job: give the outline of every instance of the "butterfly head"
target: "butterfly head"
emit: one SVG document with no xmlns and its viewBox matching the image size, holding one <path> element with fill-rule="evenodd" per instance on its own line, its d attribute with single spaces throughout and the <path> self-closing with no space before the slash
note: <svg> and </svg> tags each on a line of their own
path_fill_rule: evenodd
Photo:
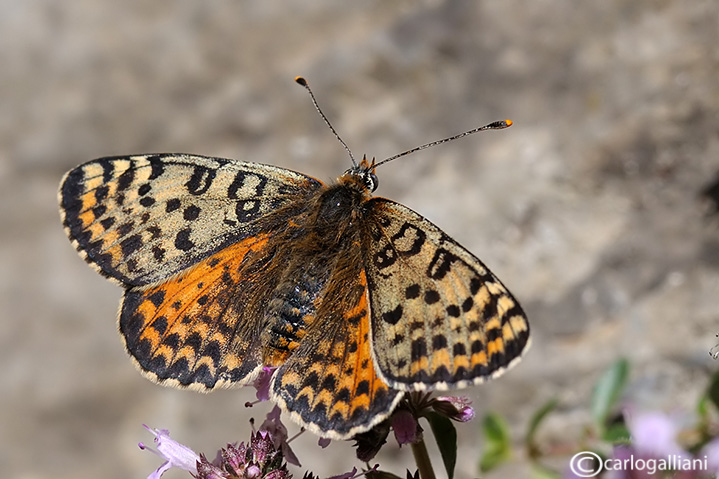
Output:
<svg viewBox="0 0 719 479">
<path fill-rule="evenodd" d="M 375 159 L 373 158 L 371 162 L 368 161 L 365 155 L 360 163 L 354 165 L 345 172 L 343 176 L 351 176 L 357 178 L 360 182 L 370 193 L 375 191 L 378 187 L 379 183 L 378 178 L 375 173 Z"/>
</svg>

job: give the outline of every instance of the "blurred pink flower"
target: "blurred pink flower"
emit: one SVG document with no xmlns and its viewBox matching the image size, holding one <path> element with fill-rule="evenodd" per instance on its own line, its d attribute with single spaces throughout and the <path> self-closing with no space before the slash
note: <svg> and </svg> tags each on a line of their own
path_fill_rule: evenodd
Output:
<svg viewBox="0 0 719 479">
<path fill-rule="evenodd" d="M 663 458 L 673 455 L 689 457 L 689 455 L 678 443 L 676 439 L 679 431 L 679 425 L 663 412 L 642 412 L 635 414 L 631 414 L 627 419 L 627 424 L 630 431 L 633 447 L 640 454 L 658 458 Z"/>
</svg>

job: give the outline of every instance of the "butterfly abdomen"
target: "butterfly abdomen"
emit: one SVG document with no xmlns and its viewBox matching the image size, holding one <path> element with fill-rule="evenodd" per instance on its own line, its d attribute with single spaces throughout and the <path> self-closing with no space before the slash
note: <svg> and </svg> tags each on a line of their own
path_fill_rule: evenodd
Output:
<svg viewBox="0 0 719 479">
<path fill-rule="evenodd" d="M 284 359 L 296 348 L 316 316 L 316 301 L 326 284 L 328 276 L 324 270 L 310 267 L 305 272 L 298 275 L 289 275 L 287 280 L 279 284 L 268 305 L 265 317 L 265 344 L 269 347 L 264 360 L 265 366 L 279 366 Z"/>
</svg>

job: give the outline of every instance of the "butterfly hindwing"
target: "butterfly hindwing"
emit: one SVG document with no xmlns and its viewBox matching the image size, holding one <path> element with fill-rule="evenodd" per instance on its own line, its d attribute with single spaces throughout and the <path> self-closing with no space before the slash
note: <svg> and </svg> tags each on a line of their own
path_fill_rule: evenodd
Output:
<svg viewBox="0 0 719 479">
<path fill-rule="evenodd" d="M 167 385 L 188 386 L 206 390 L 217 387 L 246 384 L 261 367 L 261 348 L 259 344 L 263 303 L 258 297 L 262 288 L 262 277 L 258 274 L 266 262 L 264 255 L 268 241 L 268 234 L 240 241 L 212 255 L 185 272 L 151 287 L 135 287 L 127 290 L 120 310 L 119 327 L 128 351 L 145 375 Z"/>
<path fill-rule="evenodd" d="M 183 154 L 159 154 L 101 158 L 84 164 L 70 171 L 63 180 L 59 193 L 62 217 L 68 236 L 84 258 L 104 275 L 130 286 L 148 285 L 171 276 L 224 247 L 260 232 L 258 223 L 267 214 L 311 194 L 322 185 L 311 177 L 273 166 Z"/>
<path fill-rule="evenodd" d="M 370 318 L 365 273 L 359 269 L 353 281 L 339 282 L 335 276 L 324 296 L 310 327 L 299 346 L 278 369 L 272 383 L 271 392 L 274 401 L 302 425 L 320 435 L 336 439 L 346 439 L 367 430 L 387 417 L 402 397 L 402 393 L 391 388 L 377 376 L 370 349 Z"/>
<path fill-rule="evenodd" d="M 369 200 L 363 242 L 372 317 L 372 342 L 374 357 L 382 378 L 392 387 L 403 390 L 444 389 L 465 386 L 498 375 L 517 359 L 528 344 L 529 327 L 521 307 L 499 280 L 474 256 L 419 214 L 397 203 L 381 198 Z"/>
</svg>

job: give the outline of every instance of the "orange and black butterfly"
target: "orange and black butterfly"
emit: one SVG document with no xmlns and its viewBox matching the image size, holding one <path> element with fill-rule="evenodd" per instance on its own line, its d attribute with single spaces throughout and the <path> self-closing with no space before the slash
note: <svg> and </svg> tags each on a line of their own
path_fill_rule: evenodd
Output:
<svg viewBox="0 0 719 479">
<path fill-rule="evenodd" d="M 299 424 L 322 436 L 342 440 L 366 431 L 389 416 L 406 391 L 460 388 L 497 376 L 516 362 L 529 343 L 529 327 L 522 308 L 501 282 L 473 255 L 417 212 L 390 200 L 370 195 L 378 186 L 374 162 L 355 163 L 331 186 L 308 176 L 275 166 L 183 154 L 156 154 L 100 158 L 67 172 L 59 191 L 60 212 L 68 236 L 82 257 L 100 273 L 126 288 L 119 315 L 119 328 L 128 351 L 144 375 L 162 384 L 203 390 L 251 384 L 264 367 L 277 367 L 270 388 L 271 398 Z M 498 122 L 466 133 L 509 126 L 510 122 Z"/>
</svg>

